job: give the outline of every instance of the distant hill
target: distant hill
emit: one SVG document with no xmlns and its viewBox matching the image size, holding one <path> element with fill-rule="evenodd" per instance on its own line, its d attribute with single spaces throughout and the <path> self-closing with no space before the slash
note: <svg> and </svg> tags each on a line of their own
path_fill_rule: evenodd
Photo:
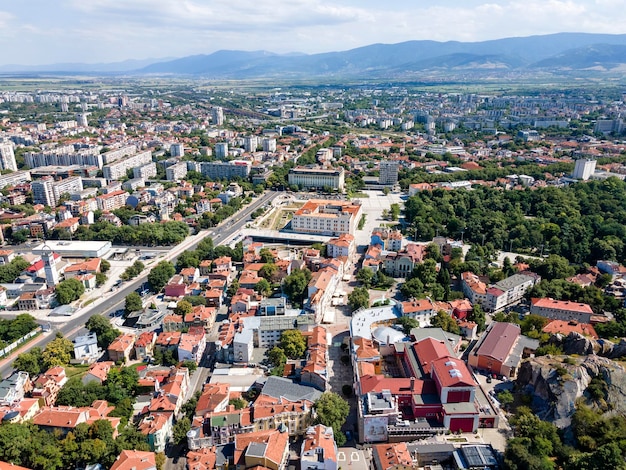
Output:
<svg viewBox="0 0 626 470">
<path fill-rule="evenodd" d="M 604 70 L 614 69 L 619 47 L 626 46 L 626 35 L 571 33 L 560 33 L 549 35 L 501 39 L 479 42 L 461 42 L 411 41 L 395 44 L 374 44 L 345 51 L 306 55 L 280 55 L 262 51 L 251 52 L 233 51 L 221 51 L 208 55 L 195 56 L 153 64 L 138 71 L 138 73 L 204 75 L 220 78 L 283 77 L 385 77 L 402 76 L 407 73 L 423 71 L 503 71 L 545 69 L 561 70 L 568 68 L 567 60 L 580 61 L 580 57 L 568 51 L 596 47 L 596 69 L 601 71 L 605 59 L 611 63 Z M 605 54 L 597 50 L 613 51 Z"/>
<path fill-rule="evenodd" d="M 205 55 L 196 55 L 175 59 L 149 59 L 142 61 L 128 61 L 109 64 L 56 64 L 44 66 L 0 66 L 0 73 L 21 72 L 131 73 L 137 75 L 168 75 L 201 76 L 220 79 L 280 78 L 401 78 L 424 72 L 442 73 L 451 72 L 470 72 L 495 74 L 507 72 L 527 72 L 546 71 L 555 73 L 577 71 L 605 72 L 626 70 L 626 35 L 571 33 L 559 33 L 550 35 L 508 38 L 478 42 L 461 42 L 411 41 L 395 44 L 374 44 L 349 50 L 308 55 L 299 53 L 279 54 L 266 51 L 246 51 L 224 50 Z"/>
<path fill-rule="evenodd" d="M 626 65 L 626 45 L 600 44 L 595 44 L 577 48 L 570 49 L 554 56 L 535 63 L 531 67 L 538 68 L 574 70 L 615 70 L 623 69 Z"/>
</svg>

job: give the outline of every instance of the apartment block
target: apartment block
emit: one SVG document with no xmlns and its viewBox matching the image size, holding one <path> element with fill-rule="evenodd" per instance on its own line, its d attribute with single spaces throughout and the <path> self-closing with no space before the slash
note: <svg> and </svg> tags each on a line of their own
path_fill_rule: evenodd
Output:
<svg viewBox="0 0 626 470">
<path fill-rule="evenodd" d="M 170 181 L 174 181 L 183 179 L 187 173 L 187 162 L 180 162 L 166 168 L 166 179 Z"/>
<path fill-rule="evenodd" d="M 124 177 L 128 169 L 139 167 L 152 162 L 152 153 L 149 151 L 146 151 L 129 156 L 118 162 L 105 165 L 103 168 L 103 175 L 108 180 L 116 180 Z"/>
<path fill-rule="evenodd" d="M 312 233 L 325 234 L 337 236 L 346 233 L 354 235 L 361 213 L 361 205 L 352 201 L 316 200 L 309 200 L 305 205 L 295 212 L 291 222 L 293 231 L 303 233 Z"/>
</svg>

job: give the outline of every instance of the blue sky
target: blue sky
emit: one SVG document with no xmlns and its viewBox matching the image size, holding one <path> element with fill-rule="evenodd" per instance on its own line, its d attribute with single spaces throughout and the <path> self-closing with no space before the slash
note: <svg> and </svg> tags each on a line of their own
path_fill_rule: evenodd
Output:
<svg viewBox="0 0 626 470">
<path fill-rule="evenodd" d="M 173 57 L 213 52 L 220 49 L 265 50 L 279 53 L 294 52 L 314 53 L 348 49 L 374 43 L 393 43 L 416 39 L 475 41 L 505 37 L 564 32 L 626 33 L 626 0 L 506 0 L 500 1 L 452 0 L 158 0 L 5 0 L 0 3 L 0 64 L 45 64 L 63 62 L 111 62 L 129 59 Z"/>
</svg>

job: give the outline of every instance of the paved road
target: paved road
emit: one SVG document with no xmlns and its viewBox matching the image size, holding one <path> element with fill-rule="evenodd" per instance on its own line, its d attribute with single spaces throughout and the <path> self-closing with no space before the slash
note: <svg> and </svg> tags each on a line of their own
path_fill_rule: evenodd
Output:
<svg viewBox="0 0 626 470">
<path fill-rule="evenodd" d="M 7 377 L 13 371 L 11 366 L 17 355 L 30 349 L 35 346 L 44 347 L 49 342 L 53 340 L 56 332 L 62 333 L 66 338 L 71 339 L 78 335 L 89 317 L 95 314 L 102 314 L 122 308 L 127 295 L 140 287 L 146 280 L 149 271 L 145 270 L 141 275 L 125 284 L 114 293 L 105 293 L 103 297 L 84 309 L 80 309 L 75 316 L 49 333 L 42 335 L 22 348 L 17 350 L 6 358 L 0 361 L 0 377 Z M 182 252 L 195 249 L 200 242 L 207 237 L 212 237 L 216 247 L 230 241 L 234 234 L 251 221 L 250 216 L 256 209 L 271 202 L 280 192 L 270 191 L 252 201 L 249 205 L 245 207 L 218 226 L 189 237 L 178 245 L 170 249 L 163 259 L 174 262 Z"/>
</svg>

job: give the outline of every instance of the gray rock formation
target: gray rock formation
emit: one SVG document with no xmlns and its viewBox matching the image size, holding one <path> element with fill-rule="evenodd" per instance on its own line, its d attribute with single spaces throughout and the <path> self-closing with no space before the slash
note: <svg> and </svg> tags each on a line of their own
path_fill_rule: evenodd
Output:
<svg viewBox="0 0 626 470">
<path fill-rule="evenodd" d="M 607 340 L 594 340 L 574 332 L 566 336 L 556 335 L 552 336 L 550 342 L 561 347 L 566 355 L 587 355 L 592 354 L 613 359 L 620 358 L 626 356 L 626 339 L 622 339 L 617 344 Z"/>
<path fill-rule="evenodd" d="M 533 408 L 540 418 L 552 422 L 559 428 L 565 428 L 570 425 L 572 416 L 575 411 L 575 404 L 584 394 L 592 378 L 599 375 L 607 382 L 608 390 L 606 400 L 613 412 L 626 413 L 626 370 L 619 364 L 609 359 L 592 354 L 581 357 L 561 356 L 546 356 L 529 359 L 522 364 L 517 379 L 517 383 L 521 390 L 531 394 L 533 398 Z M 581 343 L 577 341 L 577 347 L 581 348 Z M 587 344 L 582 348 L 589 348 Z"/>
</svg>

